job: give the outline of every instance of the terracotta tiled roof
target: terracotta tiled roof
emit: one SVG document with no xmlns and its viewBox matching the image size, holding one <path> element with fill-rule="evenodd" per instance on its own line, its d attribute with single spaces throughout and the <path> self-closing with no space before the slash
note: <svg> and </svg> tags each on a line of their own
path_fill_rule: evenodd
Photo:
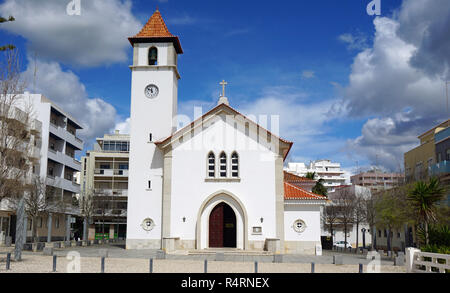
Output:
<svg viewBox="0 0 450 293">
<path fill-rule="evenodd" d="M 310 192 L 287 182 L 284 182 L 284 199 L 287 200 L 327 200 L 327 197 Z"/>
<path fill-rule="evenodd" d="M 293 182 L 309 182 L 314 183 L 315 181 L 316 180 L 305 178 L 307 177 L 302 177 L 286 171 L 284 171 L 284 181 L 292 183 Z"/>
<path fill-rule="evenodd" d="M 141 37 L 145 38 L 158 37 L 176 37 L 170 33 L 163 19 L 159 10 L 156 10 L 152 16 L 150 18 L 146 24 L 137 35 L 134 36 L 134 38 L 138 38 Z"/>
<path fill-rule="evenodd" d="M 183 53 L 180 42 L 177 36 L 171 34 L 166 25 L 159 10 L 156 10 L 142 29 L 139 33 L 129 39 L 130 43 L 132 44 L 139 42 L 173 42 L 176 49 L 179 54 Z"/>
</svg>

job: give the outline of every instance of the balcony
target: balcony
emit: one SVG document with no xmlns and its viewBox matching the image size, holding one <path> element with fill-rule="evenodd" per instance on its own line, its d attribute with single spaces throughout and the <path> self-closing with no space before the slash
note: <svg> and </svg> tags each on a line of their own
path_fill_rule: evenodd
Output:
<svg viewBox="0 0 450 293">
<path fill-rule="evenodd" d="M 112 177 L 112 176 L 119 177 L 128 177 L 129 171 L 125 169 L 126 170 L 120 169 L 95 169 L 94 172 L 95 176 L 99 176 Z"/>
<path fill-rule="evenodd" d="M 53 134 L 66 141 L 78 149 L 81 150 L 83 149 L 83 141 L 75 135 L 67 131 L 65 127 L 50 123 L 49 127 L 49 131 Z"/>
<path fill-rule="evenodd" d="M 75 193 L 80 193 L 80 185 L 70 180 L 65 179 L 60 177 L 56 177 L 49 175 L 47 175 L 46 184 L 54 187 L 69 191 Z"/>
<path fill-rule="evenodd" d="M 438 163 L 432 166 L 431 165 L 430 171 L 431 175 L 440 175 L 448 173 L 450 173 L 450 161 L 442 161 Z"/>
<path fill-rule="evenodd" d="M 123 197 L 127 197 L 128 195 L 128 189 L 95 189 L 94 191 L 96 195 L 101 196 L 108 196 Z"/>
</svg>

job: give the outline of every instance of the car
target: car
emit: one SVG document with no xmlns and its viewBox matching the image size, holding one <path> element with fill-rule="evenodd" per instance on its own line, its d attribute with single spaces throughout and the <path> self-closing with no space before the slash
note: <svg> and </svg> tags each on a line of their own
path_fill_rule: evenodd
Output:
<svg viewBox="0 0 450 293">
<path fill-rule="evenodd" d="M 348 242 L 342 241 L 338 241 L 334 243 L 334 246 L 338 247 L 347 248 L 352 248 L 352 247 Z"/>
</svg>

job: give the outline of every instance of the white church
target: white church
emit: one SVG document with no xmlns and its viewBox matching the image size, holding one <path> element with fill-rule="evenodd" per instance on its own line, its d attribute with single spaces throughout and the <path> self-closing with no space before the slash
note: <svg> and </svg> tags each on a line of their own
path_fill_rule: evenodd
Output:
<svg viewBox="0 0 450 293">
<path fill-rule="evenodd" d="M 320 209 L 327 199 L 299 186 L 303 178 L 283 171 L 284 161 L 293 144 L 279 137 L 238 112 L 230 106 L 224 89 L 217 106 L 188 125 L 177 130 L 177 98 L 179 74 L 177 67 L 177 58 L 183 51 L 178 37 L 170 34 L 158 9 L 138 34 L 128 39 L 133 47 L 132 83 L 131 92 L 130 167 L 129 177 L 126 249 L 162 249 L 169 253 L 179 251 L 196 251 L 220 249 L 241 251 L 268 251 L 274 253 L 289 253 L 312 254 L 321 251 L 320 240 L 321 223 Z"/>
</svg>

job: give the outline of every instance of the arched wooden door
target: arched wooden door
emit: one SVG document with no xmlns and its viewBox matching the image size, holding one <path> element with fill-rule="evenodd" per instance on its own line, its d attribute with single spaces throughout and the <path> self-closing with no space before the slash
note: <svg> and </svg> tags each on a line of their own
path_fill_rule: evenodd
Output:
<svg viewBox="0 0 450 293">
<path fill-rule="evenodd" d="M 213 209 L 210 215 L 209 222 L 209 247 L 236 247 L 236 216 L 233 210 L 230 206 L 225 203 L 220 203 Z"/>
</svg>

